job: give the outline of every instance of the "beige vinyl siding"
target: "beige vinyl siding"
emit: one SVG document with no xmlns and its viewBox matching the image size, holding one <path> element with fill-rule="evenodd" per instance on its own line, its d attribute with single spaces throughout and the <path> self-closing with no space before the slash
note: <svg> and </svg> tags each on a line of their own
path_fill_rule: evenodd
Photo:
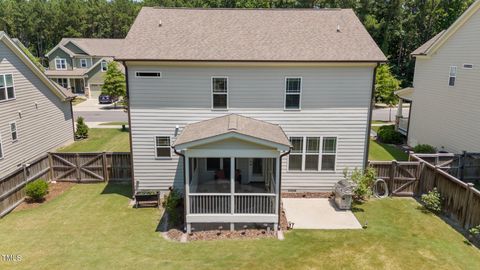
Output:
<svg viewBox="0 0 480 270">
<path fill-rule="evenodd" d="M 66 59 L 67 66 L 67 70 L 71 70 L 73 69 L 72 64 L 72 60 L 70 56 L 60 48 L 57 48 L 56 50 L 49 55 L 49 69 L 52 70 L 56 70 L 55 59 L 58 58 L 62 58 Z"/>
<path fill-rule="evenodd" d="M 130 95 L 135 178 L 143 188 L 166 190 L 173 185 L 181 188 L 183 181 L 183 165 L 175 154 L 169 159 L 156 160 L 154 154 L 154 136 L 176 136 L 176 124 L 179 128 L 178 133 L 187 124 L 231 113 L 236 113 L 281 125 L 288 136 L 338 136 L 337 172 L 290 172 L 286 170 L 288 157 L 283 158 L 282 173 L 282 189 L 289 190 L 331 191 L 334 183 L 343 178 L 343 168 L 359 168 L 363 166 L 368 108 L 373 67 L 211 67 L 129 66 Z M 212 76 L 229 76 L 229 111 L 211 111 L 211 80 Z M 289 76 L 298 76 L 303 78 L 302 101 L 302 111 L 284 111 L 285 78 Z M 162 79 L 135 78 L 135 71 L 153 70 L 162 72 Z"/>
<path fill-rule="evenodd" d="M 0 42 L 0 74 L 7 73 L 13 74 L 16 96 L 15 100 L 4 102 L 0 102 L 0 132 L 2 140 L 4 153 L 4 159 L 0 160 L 0 177 L 1 177 L 16 169 L 18 164 L 29 161 L 43 154 L 52 149 L 73 139 L 72 122 L 69 102 L 62 102 L 11 50 L 2 42 Z M 9 123 L 14 121 L 17 123 L 18 137 L 18 142 L 12 142 Z"/>
<path fill-rule="evenodd" d="M 413 107 L 408 141 L 410 145 L 423 144 L 430 144 L 440 149 L 444 146 L 445 150 L 458 153 L 464 150 L 475 152 L 480 152 L 480 60 L 480 11 L 477 11 L 437 52 L 431 59 L 417 59 L 416 64 L 414 84 L 415 90 Z M 457 74 L 455 86 L 451 88 L 448 84 L 450 66 L 457 66 Z M 474 64 L 473 69 L 464 69 L 462 64 Z"/>
</svg>

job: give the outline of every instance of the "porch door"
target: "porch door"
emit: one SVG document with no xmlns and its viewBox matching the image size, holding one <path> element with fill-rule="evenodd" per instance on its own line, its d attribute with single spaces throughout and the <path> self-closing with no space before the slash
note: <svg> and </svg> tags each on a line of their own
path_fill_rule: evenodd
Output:
<svg viewBox="0 0 480 270">
<path fill-rule="evenodd" d="M 250 158 L 249 161 L 249 181 L 252 182 L 264 182 L 264 159 L 262 158 Z"/>
</svg>

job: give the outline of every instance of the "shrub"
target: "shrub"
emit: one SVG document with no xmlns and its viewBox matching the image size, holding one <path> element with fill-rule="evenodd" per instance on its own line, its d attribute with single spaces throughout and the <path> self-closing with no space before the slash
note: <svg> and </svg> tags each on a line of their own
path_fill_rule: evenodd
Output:
<svg viewBox="0 0 480 270">
<path fill-rule="evenodd" d="M 174 226 L 180 224 L 181 220 L 181 213 L 180 213 L 178 208 L 180 205 L 182 201 L 182 197 L 180 193 L 174 189 L 171 189 L 169 194 L 165 195 L 164 200 L 161 205 L 166 209 L 164 210 L 168 213 L 169 217 L 168 221 L 170 226 Z"/>
<path fill-rule="evenodd" d="M 437 149 L 434 147 L 430 145 L 426 144 L 419 144 L 414 147 L 413 150 L 416 153 L 421 153 L 432 154 L 437 152 Z"/>
<path fill-rule="evenodd" d="M 48 193 L 48 183 L 42 179 L 38 179 L 32 182 L 31 182 L 26 185 L 26 194 L 31 200 L 36 201 L 42 201 L 44 198 Z"/>
<path fill-rule="evenodd" d="M 385 143 L 392 144 L 400 144 L 403 142 L 403 138 L 401 134 L 399 132 L 395 131 L 395 127 L 393 125 L 389 125 L 387 126 L 381 126 L 378 131 L 377 135 L 380 140 Z"/>
<path fill-rule="evenodd" d="M 421 201 L 424 203 L 424 207 L 429 210 L 435 213 L 439 213 L 441 210 L 441 196 L 436 187 L 433 190 L 428 192 L 427 194 L 423 194 L 421 197 Z"/>
<path fill-rule="evenodd" d="M 354 191 L 354 195 L 356 200 L 364 200 L 369 198 L 372 194 L 372 188 L 374 183 L 376 179 L 376 173 L 375 169 L 369 167 L 365 170 L 354 169 L 349 178 L 356 184 Z M 347 179 L 347 174 L 345 171 L 344 173 Z"/>
<path fill-rule="evenodd" d="M 77 139 L 84 139 L 88 137 L 88 133 L 89 129 L 87 125 L 85 124 L 84 119 L 83 117 L 78 117 L 77 120 L 77 125 L 76 129 L 75 136 Z"/>
<path fill-rule="evenodd" d="M 469 231 L 470 235 L 475 236 L 473 237 L 477 237 L 480 236 L 480 225 L 478 225 L 478 226 L 470 228 Z"/>
</svg>

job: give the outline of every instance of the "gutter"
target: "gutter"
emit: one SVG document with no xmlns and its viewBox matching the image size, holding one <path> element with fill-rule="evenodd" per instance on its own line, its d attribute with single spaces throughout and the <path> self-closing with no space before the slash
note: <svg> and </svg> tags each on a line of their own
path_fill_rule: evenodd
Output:
<svg viewBox="0 0 480 270">
<path fill-rule="evenodd" d="M 278 197 L 279 195 L 278 203 L 278 207 L 279 211 L 278 216 L 278 225 L 276 226 L 280 226 L 281 218 L 281 210 L 282 212 L 281 205 L 281 198 L 282 191 L 281 187 L 282 177 L 282 159 L 283 157 L 288 155 L 291 153 L 291 149 L 288 150 L 288 151 L 280 155 L 279 160 L 279 184 L 278 182 L 279 188 L 279 192 Z"/>
<path fill-rule="evenodd" d="M 375 93 L 376 75 L 377 70 L 380 65 L 381 62 L 377 62 L 377 64 L 373 71 L 372 85 L 371 90 L 370 102 L 367 121 L 366 141 L 365 141 L 364 162 L 364 169 L 366 169 L 368 165 L 369 150 L 370 144 L 371 127 L 373 110 L 374 104 Z"/>
<path fill-rule="evenodd" d="M 126 94 L 128 110 L 127 109 L 128 117 L 129 133 L 130 153 L 131 170 L 132 190 L 132 197 L 134 196 L 135 190 L 135 175 L 134 170 L 133 153 L 132 134 L 131 113 L 129 85 L 128 68 L 125 62 L 122 62 L 125 68 L 126 88 Z"/>
</svg>

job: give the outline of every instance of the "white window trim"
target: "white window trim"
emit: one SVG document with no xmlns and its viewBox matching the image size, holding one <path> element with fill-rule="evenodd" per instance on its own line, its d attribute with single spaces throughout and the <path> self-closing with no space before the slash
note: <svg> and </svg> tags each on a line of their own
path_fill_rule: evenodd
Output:
<svg viewBox="0 0 480 270">
<path fill-rule="evenodd" d="M 86 58 L 82 58 L 81 60 L 80 58 L 80 68 L 86 68 L 88 67 L 88 63 Z M 84 67 L 83 64 L 83 63 L 85 63 Z"/>
<path fill-rule="evenodd" d="M 3 144 L 2 137 L 0 133 L 0 151 L 1 153 L 0 160 L 4 159 L 5 155 Z"/>
<path fill-rule="evenodd" d="M 155 135 L 153 139 L 154 139 L 154 155 L 156 160 L 168 160 L 172 159 L 172 151 L 171 146 L 168 146 L 169 152 L 169 156 L 157 156 L 157 148 L 167 148 L 167 146 L 157 146 L 157 137 L 168 137 L 169 139 L 170 145 L 172 141 L 172 137 L 171 136 L 161 135 Z"/>
<path fill-rule="evenodd" d="M 211 84 L 211 110 L 216 111 L 225 111 L 229 110 L 229 97 L 230 85 L 228 76 L 211 76 L 210 82 Z M 227 92 L 225 93 L 214 93 L 213 89 L 214 85 L 213 82 L 214 78 L 225 78 L 227 81 Z M 222 94 L 226 95 L 226 108 L 214 108 L 214 95 L 222 95 Z"/>
<path fill-rule="evenodd" d="M 289 139 L 293 137 L 299 137 L 303 138 L 303 146 L 302 153 L 295 153 L 302 156 L 302 170 L 290 170 L 289 165 L 289 158 L 287 158 L 287 172 L 292 173 L 318 172 L 321 173 L 337 173 L 338 151 L 338 144 L 339 140 L 337 135 L 315 136 L 316 135 L 300 136 L 293 135 L 288 137 Z M 306 143 L 307 137 L 314 137 L 320 139 L 319 151 L 318 170 L 305 170 L 306 152 Z M 322 170 L 322 161 L 323 155 L 335 155 L 335 159 L 334 170 Z M 324 138 L 335 138 L 336 140 L 335 149 L 335 153 L 323 153 L 323 142 Z"/>
<path fill-rule="evenodd" d="M 224 169 L 224 165 L 223 161 L 225 157 L 206 157 L 204 158 L 205 162 L 205 171 L 208 172 L 215 172 L 215 170 L 208 170 L 207 161 L 208 158 L 219 158 L 220 160 L 220 170 L 223 170 Z"/>
<path fill-rule="evenodd" d="M 105 60 L 101 60 L 101 64 L 100 62 L 101 68 L 101 72 L 107 72 L 108 68 L 108 62 Z M 104 64 L 105 66 L 105 71 L 104 68 Z"/>
<path fill-rule="evenodd" d="M 58 70 L 67 70 L 67 62 L 66 58 L 55 58 L 55 69 Z M 65 63 L 65 68 L 59 68 L 58 65 L 59 67 L 58 62 L 61 61 L 59 62 L 64 61 Z M 61 63 L 60 66 L 62 66 Z"/>
<path fill-rule="evenodd" d="M 300 111 L 302 108 L 302 101 L 303 83 L 303 77 L 299 76 L 286 76 L 284 82 L 284 110 L 287 111 Z M 290 79 L 300 79 L 300 93 L 287 93 L 287 80 Z M 287 95 L 299 95 L 299 108 L 286 108 L 286 99 Z"/>
<path fill-rule="evenodd" d="M 457 78 L 458 68 L 457 66 L 450 66 L 449 70 L 448 85 L 450 87 L 455 87 L 457 82 Z M 455 81 L 453 85 L 450 85 L 450 80 L 452 77 L 455 78 Z M 454 76 L 451 75 L 452 68 L 455 68 L 455 71 Z"/>
<path fill-rule="evenodd" d="M 14 142 L 17 142 L 19 138 L 18 126 L 16 122 L 17 121 L 13 121 L 9 123 L 10 132 L 10 136 L 12 140 L 12 144 Z M 16 139 L 13 139 L 13 134 L 14 132 L 12 130 L 12 124 L 16 125 L 15 126 L 15 129 Z"/>
<path fill-rule="evenodd" d="M 148 71 L 142 70 L 144 71 L 139 70 L 137 71 L 135 71 L 135 78 L 144 79 L 159 79 L 163 78 L 163 75 L 161 71 Z M 138 73 L 158 73 L 161 75 L 159 76 L 152 76 L 154 77 L 146 76 L 138 76 Z"/>
<path fill-rule="evenodd" d="M 0 74 L 1 77 L 2 75 L 4 80 L 5 86 L 5 93 L 6 99 L 4 100 L 0 100 L 0 104 L 2 102 L 12 101 L 10 100 L 16 100 L 16 91 L 14 78 L 13 73 L 3 73 L 5 74 Z M 11 75 L 12 79 L 12 84 L 14 97 L 12 98 L 8 98 L 8 92 L 7 87 L 8 89 L 6 82 L 6 77 L 7 75 Z"/>
</svg>

